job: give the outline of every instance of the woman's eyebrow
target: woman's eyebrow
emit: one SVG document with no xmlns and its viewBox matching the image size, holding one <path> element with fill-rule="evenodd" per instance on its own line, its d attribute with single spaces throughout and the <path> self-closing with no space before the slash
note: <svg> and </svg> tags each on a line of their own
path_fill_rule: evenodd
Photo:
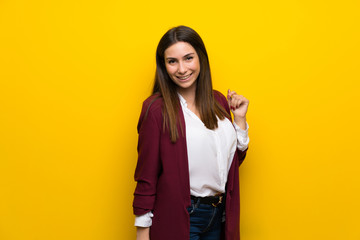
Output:
<svg viewBox="0 0 360 240">
<path fill-rule="evenodd" d="M 185 58 L 189 56 L 195 54 L 192 52 L 190 53 L 189 53 L 183 56 L 182 58 Z M 172 57 L 168 57 L 166 58 L 167 60 L 174 59 L 176 60 L 178 58 Z"/>
<path fill-rule="evenodd" d="M 192 52 L 190 53 L 189 53 L 183 56 L 183 58 L 185 58 L 195 53 Z"/>
</svg>

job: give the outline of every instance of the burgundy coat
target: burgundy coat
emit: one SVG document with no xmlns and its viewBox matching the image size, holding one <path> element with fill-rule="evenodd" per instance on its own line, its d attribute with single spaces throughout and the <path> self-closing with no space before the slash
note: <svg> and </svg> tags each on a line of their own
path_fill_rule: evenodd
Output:
<svg viewBox="0 0 360 240">
<path fill-rule="evenodd" d="M 170 135 L 168 130 L 163 131 L 163 123 L 162 108 L 163 100 L 157 95 L 153 95 L 144 101 L 138 125 L 138 131 L 139 135 L 138 144 L 138 160 L 135 172 L 135 178 L 137 185 L 134 194 L 133 209 L 134 215 L 141 215 L 153 210 L 152 226 L 150 228 L 150 240 L 188 240 L 190 224 L 189 221 L 189 215 L 186 208 L 191 206 L 188 162 L 185 129 L 185 123 L 181 106 L 179 110 L 179 122 L 178 127 L 179 137 L 176 143 L 172 143 L 170 139 Z M 239 196 L 239 167 L 245 157 L 247 150 L 243 151 L 237 150 L 234 156 L 228 175 L 226 187 L 226 220 L 222 230 L 222 240 L 240 240 L 239 227 L 240 201 Z M 214 97 L 226 110 L 230 114 L 227 100 L 219 91 L 214 91 Z M 183 125 L 181 129 L 179 124 Z"/>
</svg>

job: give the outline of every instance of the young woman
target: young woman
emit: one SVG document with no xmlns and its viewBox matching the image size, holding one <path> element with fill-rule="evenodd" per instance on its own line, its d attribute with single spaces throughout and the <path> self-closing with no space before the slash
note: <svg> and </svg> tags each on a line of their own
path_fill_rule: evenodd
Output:
<svg viewBox="0 0 360 240">
<path fill-rule="evenodd" d="M 134 194 L 133 206 L 137 231 L 137 239 L 166 240 L 239 240 L 239 167 L 245 157 L 249 141 L 246 117 L 249 101 L 244 97 L 229 89 L 226 99 L 220 92 L 213 90 L 208 57 L 203 41 L 193 29 L 183 26 L 178 26 L 167 31 L 159 42 L 156 53 L 156 73 L 153 94 L 144 101 L 138 125 L 138 161 L 135 173 L 137 184 Z M 234 116 L 233 123 L 230 114 L 230 108 Z"/>
</svg>

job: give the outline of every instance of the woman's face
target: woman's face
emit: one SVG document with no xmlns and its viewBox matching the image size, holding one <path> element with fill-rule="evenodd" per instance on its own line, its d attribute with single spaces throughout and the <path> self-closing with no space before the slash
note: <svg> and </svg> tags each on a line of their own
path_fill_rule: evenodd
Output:
<svg viewBox="0 0 360 240">
<path fill-rule="evenodd" d="M 166 49 L 164 53 L 166 70 L 170 77 L 177 86 L 182 90 L 188 90 L 196 88 L 196 81 L 200 72 L 200 65 L 199 58 L 196 51 L 189 43 L 183 42 L 177 42 Z"/>
</svg>

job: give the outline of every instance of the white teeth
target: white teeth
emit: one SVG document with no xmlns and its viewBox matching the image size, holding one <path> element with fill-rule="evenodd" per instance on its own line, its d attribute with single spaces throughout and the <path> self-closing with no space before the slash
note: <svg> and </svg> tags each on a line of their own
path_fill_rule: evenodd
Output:
<svg viewBox="0 0 360 240">
<path fill-rule="evenodd" d="M 177 77 L 181 80 L 184 80 L 188 78 L 191 74 L 188 75 L 183 77 Z"/>
</svg>

